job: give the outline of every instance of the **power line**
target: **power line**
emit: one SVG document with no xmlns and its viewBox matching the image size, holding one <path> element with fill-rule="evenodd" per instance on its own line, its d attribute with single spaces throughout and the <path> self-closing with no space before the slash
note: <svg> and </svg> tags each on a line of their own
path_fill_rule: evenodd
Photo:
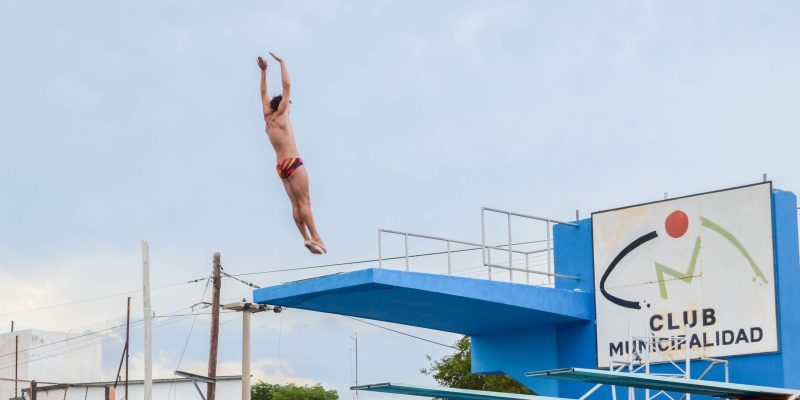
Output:
<svg viewBox="0 0 800 400">
<path fill-rule="evenodd" d="M 72 341 L 78 339 L 103 333 L 124 327 L 127 324 L 122 324 L 107 328 L 82 334 L 75 336 L 69 337 L 65 339 L 30 347 L 26 349 L 19 350 L 19 353 L 30 351 L 44 347 L 50 346 L 61 343 Z M 173 313 L 159 316 L 158 315 L 153 318 L 165 318 L 184 317 L 209 314 L 207 313 L 176 314 Z M 131 325 L 140 323 L 144 321 L 143 318 L 135 321 L 131 321 Z M 13 351 L 12 353 L 0 354 L 0 358 L 16 354 Z M 188 307 L 177 310 L 180 311 Z"/>
<path fill-rule="evenodd" d="M 301 267 L 294 267 L 254 272 L 250 272 L 234 274 L 226 274 L 226 276 L 232 277 L 268 274 L 275 273 L 324 268 L 340 266 L 378 262 L 382 259 L 368 259 L 326 264 Z M 412 258 L 436 255 L 440 255 L 447 254 L 447 251 L 443 251 L 439 252 L 435 252 L 415 254 L 408 255 L 408 258 Z M 471 251 L 481 250 L 481 247 L 475 247 L 473 248 L 452 250 L 448 253 L 457 253 Z M 546 241 L 547 240 L 538 240 L 536 241 L 530 241 L 515 243 L 511 243 L 514 245 L 518 245 L 538 243 Z M 401 259 L 405 259 L 407 256 L 399 256 L 395 257 L 390 257 L 382 258 L 383 261 L 388 261 Z"/>
<path fill-rule="evenodd" d="M 187 335 L 182 351 L 176 366 L 174 370 L 176 371 L 179 369 L 186 351 L 190 338 L 192 334 L 197 321 L 197 317 L 195 317 L 192 322 L 192 324 Z M 211 274 L 206 278 L 206 282 L 203 293 L 198 303 L 197 304 L 202 303 L 204 299 L 211 282 Z M 175 384 L 174 380 L 170 385 L 167 396 L 167 400 L 171 398 L 172 392 Z"/>
<path fill-rule="evenodd" d="M 107 336 L 90 336 L 101 332 L 93 332 L 82 336 L 89 336 L 75 342 L 69 343 L 62 347 L 46 350 L 39 354 L 35 354 L 34 356 L 19 364 L 21 366 L 44 360 L 80 350 L 96 345 L 98 341 L 104 340 Z M 154 324 L 153 328 L 157 329 L 180 322 L 196 314 L 175 314 L 188 307 L 184 307 L 169 314 L 156 317 L 161 318 L 176 318 L 174 319 L 164 320 L 164 322 Z M 42 347 L 59 343 L 64 341 L 59 341 L 45 344 L 37 347 Z M 14 365 L 13 360 L 9 365 L 0 366 L 0 369 L 8 368 Z M 140 333 L 142 329 L 134 328 L 131 333 Z M 108 328 L 115 329 L 124 327 L 124 325 Z M 75 337 L 67 340 L 79 339 L 81 337 Z M 197 313 L 197 315 L 202 315 L 206 313 Z M 137 323 L 144 321 L 140 320 Z M 1 357 L 6 355 L 0 355 Z"/>
<path fill-rule="evenodd" d="M 87 333 L 65 339 L 36 346 L 33 346 L 26 349 L 19 350 L 19 354 L 25 352 L 52 345 L 69 341 L 109 331 L 123 327 L 126 324 L 122 324 L 113 327 Z M 16 353 L 12 353 L 0 354 L 0 358 L 13 355 Z M 144 320 L 139 320 L 137 321 L 131 321 L 132 324 L 138 323 Z"/>
<path fill-rule="evenodd" d="M 197 313 L 177 314 L 171 315 L 157 316 L 153 316 L 154 319 L 163 318 L 181 317 L 194 316 L 206 315 L 210 315 L 213 313 L 209 312 L 205 312 L 207 313 Z M 221 311 L 220 314 L 224 314 L 237 313 L 237 311 Z"/>
<path fill-rule="evenodd" d="M 36 307 L 28 309 L 9 312 L 0 314 L 0 317 L 41 310 L 71 305 L 79 304 L 87 302 L 102 300 L 122 296 L 127 296 L 141 292 L 141 290 L 133 290 L 135 291 L 130 291 L 113 294 L 90 298 L 78 300 L 62 303 Z M 195 283 L 203 280 L 207 278 L 200 278 L 192 280 L 164 285 L 151 288 L 155 290 L 178 286 L 185 284 Z"/>
<path fill-rule="evenodd" d="M 354 317 L 346 316 L 344 317 L 369 325 L 382 329 L 406 336 L 427 342 L 457 350 L 456 347 L 438 342 L 428 339 L 397 330 L 377 324 L 366 321 Z"/>
<path fill-rule="evenodd" d="M 247 281 L 241 279 L 227 273 L 223 271 L 221 271 L 222 275 L 224 275 L 224 276 L 235 280 L 248 286 L 252 288 L 259 289 L 262 287 Z"/>
<path fill-rule="evenodd" d="M 27 360 L 18 365 L 25 365 L 72 352 L 84 349 L 88 347 L 96 345 L 97 342 L 106 339 L 106 336 L 93 336 L 96 334 L 102 333 L 102 331 L 98 331 L 88 333 L 84 335 L 78 336 L 55 342 L 47 343 L 36 347 L 44 347 L 68 341 L 73 341 L 64 345 L 64 347 L 58 347 L 51 349 L 46 349 L 38 354 L 34 354 Z M 173 315 L 176 317 L 180 317 L 173 320 L 167 320 L 158 324 L 154 324 L 154 328 L 159 328 L 179 322 L 188 317 Z M 121 325 L 109 328 L 109 330 L 118 329 L 125 326 Z M 7 368 L 15 364 L 11 363 L 0 368 L 1 369 Z M 134 328 L 131 333 L 138 333 L 142 331 Z M 160 316 L 164 318 L 170 317 L 170 315 Z M 142 320 L 136 321 L 136 323 L 142 322 Z M 180 312 L 183 308 L 176 311 Z"/>
</svg>

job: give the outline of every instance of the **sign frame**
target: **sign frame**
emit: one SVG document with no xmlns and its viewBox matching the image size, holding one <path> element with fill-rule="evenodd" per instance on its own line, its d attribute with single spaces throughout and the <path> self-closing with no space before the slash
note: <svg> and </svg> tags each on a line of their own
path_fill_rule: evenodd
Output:
<svg viewBox="0 0 800 400">
<path fill-rule="evenodd" d="M 725 192 L 764 185 L 768 186 L 769 200 L 769 242 L 771 246 L 771 257 L 773 269 L 772 274 L 772 285 L 774 289 L 774 296 L 773 301 L 774 305 L 773 312 L 774 325 L 776 339 L 775 350 L 751 353 L 722 356 L 715 356 L 725 358 L 754 356 L 781 353 L 782 339 L 780 329 L 780 312 L 778 298 L 778 267 L 775 243 L 775 207 L 773 193 L 773 181 L 767 181 L 725 188 L 671 198 L 640 203 L 592 212 L 591 217 L 592 234 L 591 238 L 592 260 L 592 270 L 593 280 L 595 321 L 594 326 L 595 340 L 595 364 L 598 369 L 610 368 L 610 366 L 600 366 L 600 348 L 598 326 L 598 296 L 602 296 L 597 291 L 598 273 L 595 255 L 595 231 L 594 221 L 595 215 L 655 204 Z M 652 364 L 659 364 L 670 363 L 669 359 L 662 361 L 651 361 Z"/>
</svg>

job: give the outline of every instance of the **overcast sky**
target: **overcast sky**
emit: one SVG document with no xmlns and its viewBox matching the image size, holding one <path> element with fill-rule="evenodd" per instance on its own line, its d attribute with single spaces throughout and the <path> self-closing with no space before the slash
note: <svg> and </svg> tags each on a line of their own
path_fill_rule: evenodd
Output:
<svg viewBox="0 0 800 400">
<path fill-rule="evenodd" d="M 755 182 L 766 172 L 778 188 L 800 190 L 797 155 L 800 144 L 800 2 L 792 1 L 287 1 L 283 2 L 105 1 L 40 2 L 3 0 L 0 15 L 0 118 L 2 141 L 0 148 L 0 319 L 17 321 L 17 327 L 81 332 L 118 325 L 125 312 L 125 292 L 141 289 L 140 239 L 151 242 L 153 287 L 178 284 L 153 291 L 156 314 L 183 313 L 202 298 L 205 282 L 181 283 L 209 275 L 212 252 L 221 251 L 226 272 L 237 273 L 375 258 L 377 228 L 391 228 L 476 241 L 480 239 L 479 207 L 492 206 L 561 219 L 602 209 Z M 359 332 L 359 382 L 393 381 L 431 384 L 418 370 L 426 365 L 425 354 L 440 357 L 451 350 L 331 315 L 289 310 L 280 316 L 263 314 L 253 318 L 255 376 L 281 382 L 322 383 L 350 399 L 352 334 Z M 272 50 L 285 58 L 293 83 L 292 117 L 300 151 L 309 170 L 314 211 L 330 254 L 320 257 L 308 254 L 296 232 L 260 114 L 256 57 Z M 199 316 L 187 342 L 194 317 L 189 316 L 155 329 L 156 376 L 169 375 L 175 367 L 204 372 L 208 338 L 208 317 Z M 236 374 L 239 365 L 239 319 L 222 325 L 221 371 Z M 346 269 L 331 268 L 297 273 L 247 276 L 262 286 Z M 225 302 L 251 296 L 249 287 L 228 279 L 222 288 Z M 393 326 L 426 338 L 452 344 L 457 335 Z M 270 92 L 279 93 L 278 65 L 270 61 Z M 111 339 L 106 345 L 111 367 L 121 347 Z M 101 300 L 54 307 L 40 307 L 110 295 Z M 141 316 L 141 296 L 133 294 L 135 319 Z M 142 358 L 139 338 L 131 349 L 135 360 Z M 398 398 L 364 393 L 363 399 Z"/>
</svg>

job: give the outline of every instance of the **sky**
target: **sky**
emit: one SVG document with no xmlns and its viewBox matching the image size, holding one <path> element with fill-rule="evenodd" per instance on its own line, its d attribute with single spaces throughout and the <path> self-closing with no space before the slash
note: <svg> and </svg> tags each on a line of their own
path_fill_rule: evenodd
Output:
<svg viewBox="0 0 800 400">
<path fill-rule="evenodd" d="M 203 279 L 210 273 L 212 253 L 220 251 L 226 273 L 246 273 L 376 258 L 379 227 L 479 242 L 481 205 L 567 220 L 594 211 L 761 181 L 764 172 L 777 188 L 800 191 L 796 152 L 800 146 L 800 3 L 793 1 L 283 1 L 222 3 L 187 1 L 3 1 L 0 16 L 0 136 L 0 221 L 0 319 L 16 321 L 17 328 L 84 332 L 116 326 L 124 319 L 126 295 L 132 295 L 134 319 L 141 318 L 141 239 L 150 242 L 155 315 L 192 313 L 191 305 L 210 298 Z M 452 350 L 337 316 L 291 309 L 279 315 L 263 313 L 253 318 L 253 363 L 255 376 L 275 382 L 320 383 L 351 399 L 353 335 L 359 336 L 359 382 L 434 383 L 418 370 Z M 314 213 L 330 253 L 324 256 L 309 255 L 297 234 L 260 113 L 256 59 L 271 50 L 284 57 L 292 80 L 292 118 L 300 152 L 309 171 Z M 203 372 L 208 350 L 209 317 L 195 307 L 200 316 L 163 317 L 155 331 L 156 376 L 169 375 L 176 368 Z M 224 314 L 219 369 L 237 374 L 241 331 L 239 314 Z M 241 277 L 262 286 L 371 266 L 363 264 L 298 272 L 248 275 Z M 223 302 L 251 297 L 251 288 L 226 278 L 222 291 Z M 393 325 L 396 329 L 446 344 L 456 342 L 458 335 Z M 104 339 L 110 369 L 121 348 L 118 336 Z M 281 90 L 277 65 L 268 58 L 270 94 Z M 141 371 L 141 333 L 132 344 L 134 372 Z M 387 241 L 386 253 L 401 254 L 399 242 Z M 362 393 L 362 399 L 401 398 Z M 414 242 L 416 252 L 432 244 Z M 425 268 L 445 268 L 430 261 Z"/>
</svg>

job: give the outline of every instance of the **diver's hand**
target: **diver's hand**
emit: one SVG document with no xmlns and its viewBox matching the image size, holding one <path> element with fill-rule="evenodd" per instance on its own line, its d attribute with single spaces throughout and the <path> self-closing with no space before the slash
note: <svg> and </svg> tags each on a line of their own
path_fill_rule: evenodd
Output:
<svg viewBox="0 0 800 400">
<path fill-rule="evenodd" d="M 278 56 L 273 52 L 269 52 L 269 53 L 274 59 L 280 63 L 282 63 L 284 62 L 283 58 L 282 58 Z"/>
</svg>

